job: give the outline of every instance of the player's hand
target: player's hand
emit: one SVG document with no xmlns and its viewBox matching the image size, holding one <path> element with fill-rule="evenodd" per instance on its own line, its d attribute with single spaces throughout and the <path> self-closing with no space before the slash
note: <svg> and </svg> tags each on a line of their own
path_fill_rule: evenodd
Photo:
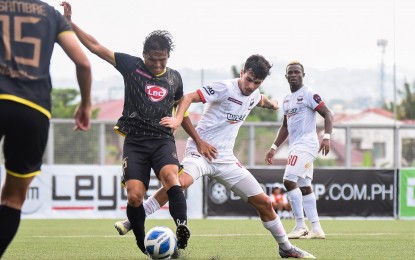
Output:
<svg viewBox="0 0 415 260">
<path fill-rule="evenodd" d="M 216 148 L 203 140 L 200 140 L 197 144 L 196 142 L 198 152 L 210 161 L 211 161 L 214 159 L 216 159 L 217 153 L 218 153 Z"/>
<path fill-rule="evenodd" d="M 328 139 L 323 139 L 321 143 L 320 148 L 318 152 L 318 153 L 322 152 L 322 155 L 326 156 L 329 153 L 330 149 L 330 140 Z"/>
<path fill-rule="evenodd" d="M 274 110 L 278 110 L 279 108 L 279 104 L 277 100 L 271 100 L 272 107 L 270 108 Z"/>
<path fill-rule="evenodd" d="M 276 150 L 272 149 L 270 149 L 267 153 L 265 157 L 265 161 L 267 165 L 271 165 L 272 164 L 272 160 L 276 152 Z"/>
<path fill-rule="evenodd" d="M 71 6 L 68 2 L 64 1 L 59 5 L 63 6 L 64 10 L 64 14 L 63 14 L 66 19 L 70 22 L 71 22 L 71 18 L 72 14 Z"/>
<path fill-rule="evenodd" d="M 180 126 L 182 122 L 178 122 L 180 121 L 175 117 L 163 117 L 159 123 L 160 123 L 160 125 L 173 129 L 173 131 L 177 130 L 179 126 Z"/>
<path fill-rule="evenodd" d="M 85 106 L 83 105 L 79 105 L 76 109 L 74 113 L 75 123 L 76 124 L 74 128 L 72 129 L 77 130 L 86 131 L 90 129 L 91 108 L 91 106 L 89 105 Z"/>
</svg>

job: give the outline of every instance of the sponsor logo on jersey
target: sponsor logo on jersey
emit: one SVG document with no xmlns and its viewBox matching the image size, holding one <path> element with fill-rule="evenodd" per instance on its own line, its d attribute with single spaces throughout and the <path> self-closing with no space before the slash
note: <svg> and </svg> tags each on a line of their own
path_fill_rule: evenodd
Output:
<svg viewBox="0 0 415 260">
<path fill-rule="evenodd" d="M 172 153 L 173 158 L 178 159 L 177 153 L 175 152 Z"/>
<path fill-rule="evenodd" d="M 293 108 L 288 110 L 285 112 L 285 113 L 287 117 L 288 118 L 297 114 L 297 108 Z"/>
<path fill-rule="evenodd" d="M 321 97 L 317 94 L 314 94 L 313 97 L 314 101 L 318 104 L 320 104 L 321 100 L 322 101 Z"/>
<path fill-rule="evenodd" d="M 238 100 L 231 97 L 228 97 L 228 100 L 239 105 L 242 105 L 242 102 Z"/>
<path fill-rule="evenodd" d="M 254 103 L 254 99 L 253 97 L 250 101 L 250 102 L 248 110 L 252 110 Z"/>
<path fill-rule="evenodd" d="M 207 86 L 205 87 L 203 87 L 203 88 L 208 95 L 212 95 L 216 92 L 211 88 L 213 87 Z"/>
<path fill-rule="evenodd" d="M 152 79 L 152 76 L 139 69 L 136 69 L 137 74 L 138 73 L 144 77 L 149 78 L 147 79 Z"/>
<path fill-rule="evenodd" d="M 168 90 L 165 88 L 159 86 L 153 85 L 147 85 L 146 88 L 146 93 L 152 102 L 159 102 L 163 100 L 167 95 L 168 94 Z"/>
<path fill-rule="evenodd" d="M 303 100 L 303 96 L 299 96 L 298 98 L 297 96 L 297 104 L 301 103 Z"/>
<path fill-rule="evenodd" d="M 229 124 L 233 124 L 241 122 L 243 122 L 246 117 L 246 114 L 242 115 L 235 115 L 228 113 L 227 116 L 227 121 Z"/>
<path fill-rule="evenodd" d="M 171 79 L 170 76 L 167 80 L 168 84 L 171 86 L 175 85 L 174 84 L 174 81 L 172 77 Z"/>
<path fill-rule="evenodd" d="M 199 158 L 202 156 L 200 154 L 193 152 L 191 152 L 191 156 L 194 158 Z"/>
</svg>

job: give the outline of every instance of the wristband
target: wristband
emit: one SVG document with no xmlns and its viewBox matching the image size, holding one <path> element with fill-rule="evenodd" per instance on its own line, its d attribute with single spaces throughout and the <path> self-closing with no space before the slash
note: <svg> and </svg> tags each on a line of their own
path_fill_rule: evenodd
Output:
<svg viewBox="0 0 415 260">
<path fill-rule="evenodd" d="M 278 147 L 276 147 L 278 146 L 274 144 L 276 143 L 273 143 L 270 148 L 274 150 L 277 150 Z"/>
<path fill-rule="evenodd" d="M 330 140 L 331 135 L 329 133 L 325 133 L 323 136 L 323 139 Z"/>
</svg>

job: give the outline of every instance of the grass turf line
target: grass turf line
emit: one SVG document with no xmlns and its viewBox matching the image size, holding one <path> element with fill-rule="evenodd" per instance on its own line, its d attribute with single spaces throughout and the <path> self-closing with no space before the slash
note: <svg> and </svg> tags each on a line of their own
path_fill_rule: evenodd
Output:
<svg viewBox="0 0 415 260">
<path fill-rule="evenodd" d="M 18 233 L 2 259 L 143 259 L 147 259 L 138 249 L 135 244 L 133 235 L 119 236 L 113 226 L 115 220 L 105 219 L 71 220 L 27 220 L 22 220 Z M 319 259 L 415 259 L 415 221 L 389 220 L 322 220 L 322 226 L 326 234 L 326 240 L 290 240 L 293 244 L 313 254 Z M 274 240 L 258 219 L 242 220 L 202 219 L 204 220 L 190 220 L 189 224 L 192 234 L 189 245 L 181 259 L 205 259 L 212 260 L 245 259 L 278 259 L 277 247 Z M 156 220 L 148 219 L 146 223 L 146 229 L 156 226 L 167 226 L 175 230 L 173 220 Z M 288 233 L 294 227 L 294 220 L 283 220 L 284 227 Z"/>
</svg>

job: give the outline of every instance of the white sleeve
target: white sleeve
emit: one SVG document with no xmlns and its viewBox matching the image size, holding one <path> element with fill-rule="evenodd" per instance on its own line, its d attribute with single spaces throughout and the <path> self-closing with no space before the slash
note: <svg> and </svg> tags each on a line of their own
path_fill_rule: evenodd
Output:
<svg viewBox="0 0 415 260">
<path fill-rule="evenodd" d="M 309 88 L 307 88 L 304 93 L 305 95 L 304 99 L 305 105 L 313 110 L 315 110 L 319 105 L 324 104 L 324 103 L 321 98 L 313 89 Z"/>
<path fill-rule="evenodd" d="M 198 93 L 201 98 L 203 103 L 208 103 L 219 102 L 227 98 L 229 89 L 227 85 L 223 82 L 213 82 L 197 90 Z"/>
</svg>

